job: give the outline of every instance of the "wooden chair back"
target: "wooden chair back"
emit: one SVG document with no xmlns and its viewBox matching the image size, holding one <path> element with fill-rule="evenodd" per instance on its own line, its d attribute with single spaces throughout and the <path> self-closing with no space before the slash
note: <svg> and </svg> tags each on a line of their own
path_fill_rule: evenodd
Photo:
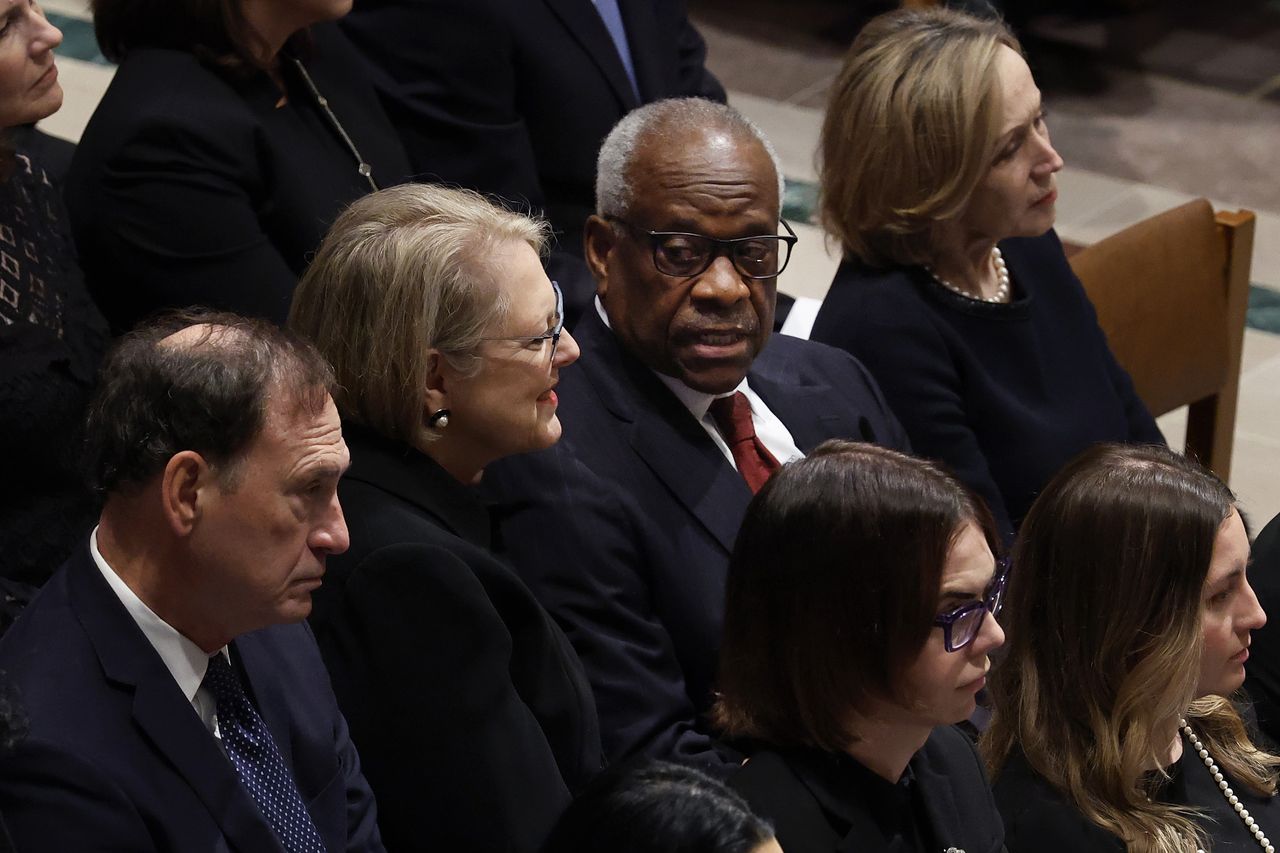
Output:
<svg viewBox="0 0 1280 853">
<path fill-rule="evenodd" d="M 1140 396 L 1155 416 L 1189 404 L 1185 450 L 1225 479 L 1229 478 L 1249 284 L 1255 217 L 1251 211 L 1215 213 L 1207 200 L 1198 199 L 1138 223 L 1074 254 L 1069 261 L 1097 310 L 1099 321 L 1120 364 L 1127 369 Z"/>
</svg>

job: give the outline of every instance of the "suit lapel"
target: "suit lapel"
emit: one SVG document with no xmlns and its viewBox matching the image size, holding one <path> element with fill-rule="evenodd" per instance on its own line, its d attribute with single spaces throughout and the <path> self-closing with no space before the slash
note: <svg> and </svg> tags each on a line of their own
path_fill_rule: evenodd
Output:
<svg viewBox="0 0 1280 853">
<path fill-rule="evenodd" d="M 625 353 L 593 309 L 586 314 L 575 332 L 583 352 L 582 369 L 606 409 L 615 417 L 633 449 L 675 497 L 711 534 L 727 552 L 731 550 L 752 492 L 684 405 L 638 360 Z"/>
<path fill-rule="evenodd" d="M 71 605 L 93 644 L 107 678 L 123 692 L 133 692 L 133 717 L 146 740 L 154 747 L 158 759 L 173 766 L 201 800 L 234 849 L 276 851 L 282 849 L 228 761 L 179 688 L 155 650 L 102 577 L 85 548 L 77 558 L 71 581 Z"/>
<path fill-rule="evenodd" d="M 839 393 L 826 383 L 803 384 L 801 377 L 789 368 L 789 364 L 777 352 L 776 348 L 767 346 L 757 359 L 748 375 L 748 383 L 787 428 L 797 446 L 807 456 L 822 442 L 834 436 L 846 436 L 853 439 L 859 436 L 849 435 L 847 426 L 839 415 L 830 412 L 830 400 L 839 398 Z"/>
<path fill-rule="evenodd" d="M 542 0 L 561 21 L 572 36 L 584 49 L 599 68 L 622 104 L 624 113 L 639 105 L 615 45 L 599 14 L 590 0 Z"/>
</svg>

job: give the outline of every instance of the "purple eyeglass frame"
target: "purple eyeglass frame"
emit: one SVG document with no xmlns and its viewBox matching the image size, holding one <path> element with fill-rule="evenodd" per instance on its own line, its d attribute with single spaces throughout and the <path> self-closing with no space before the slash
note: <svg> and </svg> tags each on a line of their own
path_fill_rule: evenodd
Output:
<svg viewBox="0 0 1280 853">
<path fill-rule="evenodd" d="M 995 618 L 999 613 L 1003 603 L 1003 598 L 1011 568 L 1011 563 L 1007 556 L 998 561 L 996 573 L 981 600 L 970 601 L 935 617 L 932 625 L 944 628 L 944 646 L 947 652 L 955 652 L 971 644 L 980 632 L 985 617 L 988 612 Z M 957 643 L 953 641 L 953 633 L 956 623 L 973 612 L 981 611 L 969 636 Z"/>
</svg>

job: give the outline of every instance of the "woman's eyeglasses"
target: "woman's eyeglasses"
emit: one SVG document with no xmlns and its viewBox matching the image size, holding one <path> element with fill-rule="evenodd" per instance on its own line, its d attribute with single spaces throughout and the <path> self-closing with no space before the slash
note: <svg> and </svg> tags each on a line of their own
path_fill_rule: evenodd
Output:
<svg viewBox="0 0 1280 853">
<path fill-rule="evenodd" d="M 955 652 L 972 643 L 980 631 L 985 617 L 989 612 L 994 619 L 1000 612 L 1010 568 L 1010 562 L 1007 557 L 1001 559 L 998 565 L 996 574 L 989 585 L 982 599 L 967 602 L 949 611 L 936 615 L 933 624 L 944 629 L 944 645 L 947 652 Z"/>
</svg>

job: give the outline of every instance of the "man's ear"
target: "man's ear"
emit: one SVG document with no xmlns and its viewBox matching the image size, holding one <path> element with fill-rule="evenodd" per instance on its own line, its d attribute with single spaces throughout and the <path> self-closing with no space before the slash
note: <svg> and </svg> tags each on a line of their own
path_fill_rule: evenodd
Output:
<svg viewBox="0 0 1280 853">
<path fill-rule="evenodd" d="M 170 458 L 163 471 L 161 481 L 161 494 L 162 510 L 165 521 L 174 535 L 184 537 L 190 534 L 200 517 L 204 502 L 209 499 L 208 489 L 219 488 L 214 470 L 200 454 L 194 451 L 182 451 Z"/>
<path fill-rule="evenodd" d="M 616 247 L 618 236 L 612 225 L 599 215 L 592 215 L 587 220 L 584 227 L 584 256 L 587 264 L 597 283 L 597 293 L 603 300 L 608 288 L 608 264 L 609 256 Z"/>
</svg>

